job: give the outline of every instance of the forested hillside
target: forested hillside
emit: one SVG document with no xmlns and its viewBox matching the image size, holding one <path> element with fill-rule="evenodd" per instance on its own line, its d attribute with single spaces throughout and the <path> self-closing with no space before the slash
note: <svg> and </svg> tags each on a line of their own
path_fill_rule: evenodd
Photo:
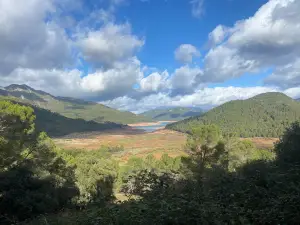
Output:
<svg viewBox="0 0 300 225">
<path fill-rule="evenodd" d="M 151 118 L 156 121 L 177 121 L 185 119 L 189 117 L 198 115 L 202 114 L 203 111 L 199 108 L 189 107 L 177 107 L 173 108 L 170 108 L 156 109 L 148 111 L 145 112 L 140 115 L 142 115 L 146 117 Z"/>
<path fill-rule="evenodd" d="M 190 130 L 190 126 L 194 125 L 209 124 L 213 123 L 219 126 L 224 133 L 233 133 L 241 137 L 277 137 L 281 135 L 286 127 L 293 122 L 300 119 L 300 103 L 281 93 L 277 93 L 269 93 L 261 94 L 247 100 L 237 100 L 226 103 L 207 112 L 200 116 L 194 117 L 175 123 L 167 125 L 166 129 L 178 130 L 176 131 L 186 132 Z"/>
<path fill-rule="evenodd" d="M 69 118 L 76 119 L 92 120 L 93 121 L 102 123 L 105 122 L 111 122 L 123 124 L 126 124 L 151 121 L 151 119 L 143 116 L 134 114 L 130 112 L 125 112 L 110 108 L 104 105 L 93 102 L 77 99 L 65 97 L 57 97 L 49 94 L 43 91 L 36 90 L 26 85 L 18 85 L 14 84 L 7 87 L 0 89 L 0 96 L 6 96 L 15 97 L 14 101 L 15 100 L 22 102 L 28 103 L 34 106 L 41 108 L 47 109 Z"/>
</svg>

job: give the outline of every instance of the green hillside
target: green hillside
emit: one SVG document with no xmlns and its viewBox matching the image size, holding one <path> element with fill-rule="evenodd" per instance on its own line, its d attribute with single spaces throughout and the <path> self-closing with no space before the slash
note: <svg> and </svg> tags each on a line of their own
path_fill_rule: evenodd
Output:
<svg viewBox="0 0 300 225">
<path fill-rule="evenodd" d="M 156 121 L 177 121 L 185 119 L 192 116 L 200 115 L 202 112 L 202 110 L 198 108 L 188 107 L 175 107 L 177 108 L 172 108 L 156 109 L 148 111 L 145 112 L 140 115 L 142 115 L 146 117 L 151 118 Z"/>
<path fill-rule="evenodd" d="M 207 112 L 200 116 L 190 118 L 182 121 L 167 125 L 167 129 L 170 129 L 185 132 L 189 131 L 191 125 L 204 124 L 210 124 L 212 123 L 218 125 L 224 133 L 234 133 L 242 137 L 278 137 L 290 123 L 300 119 L 300 104 L 296 101 L 281 93 L 277 93 L 269 93 L 261 94 L 247 100 L 237 100 L 226 103 Z"/>
<path fill-rule="evenodd" d="M 23 103 L 19 103 L 11 99 L 10 102 L 15 103 L 22 105 L 31 106 L 33 109 L 36 116 L 35 125 L 35 129 L 39 132 L 44 131 L 51 137 L 59 137 L 74 133 L 90 132 L 97 131 L 101 131 L 109 129 L 115 129 L 122 128 L 125 126 L 123 125 L 110 122 L 99 123 L 92 121 L 86 121 L 82 119 L 73 119 L 65 117 L 57 113 L 52 112 L 48 110 L 33 106 L 29 104 Z M 0 104 L 6 102 L 2 100 L 9 99 L 2 97 L 0 100 Z"/>
<path fill-rule="evenodd" d="M 65 117 L 57 113 L 54 113 L 48 110 L 42 109 L 37 107 L 33 107 L 36 118 L 36 131 L 44 131 L 51 137 L 59 137 L 74 133 L 90 132 L 97 131 L 101 131 L 111 129 L 123 128 L 124 125 L 108 122 L 99 123 L 92 121 L 88 121 L 81 119 L 73 119 Z"/>
<path fill-rule="evenodd" d="M 17 101 L 28 103 L 34 106 L 52 111 L 69 118 L 76 119 L 81 119 L 103 123 L 104 122 L 111 122 L 123 124 L 126 124 L 142 122 L 148 122 L 152 120 L 143 116 L 134 114 L 130 112 L 125 112 L 110 108 L 104 105 L 93 102 L 85 101 L 83 100 L 65 97 L 56 97 L 47 93 L 43 91 L 36 90 L 26 85 L 18 85 L 14 84 L 7 87 L 0 89 L 0 95 L 5 96 L 10 96 L 15 97 Z"/>
</svg>

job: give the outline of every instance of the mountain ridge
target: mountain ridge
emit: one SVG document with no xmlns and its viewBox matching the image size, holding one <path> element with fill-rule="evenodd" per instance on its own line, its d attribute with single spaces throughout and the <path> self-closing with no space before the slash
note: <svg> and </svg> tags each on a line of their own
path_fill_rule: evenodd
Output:
<svg viewBox="0 0 300 225">
<path fill-rule="evenodd" d="M 184 132 L 189 132 L 191 126 L 207 124 L 215 124 L 219 126 L 224 133 L 235 133 L 241 137 L 278 137 L 284 130 L 287 126 L 296 120 L 300 120 L 300 103 L 281 93 L 275 92 L 270 92 L 268 93 L 261 94 L 245 100 L 236 100 L 225 103 L 207 112 L 200 116 L 193 117 L 165 126 L 168 129 Z"/>
<path fill-rule="evenodd" d="M 169 107 L 167 108 L 159 108 L 147 111 L 140 114 L 141 115 L 152 118 L 153 120 L 158 121 L 177 121 L 185 119 L 192 116 L 200 115 L 203 111 L 202 109 L 195 107 Z"/>
<path fill-rule="evenodd" d="M 103 123 L 99 123 L 92 121 L 88 121 L 81 119 L 73 119 L 65 117 L 57 113 L 41 108 L 32 105 L 24 102 L 20 102 L 10 98 L 0 98 L 0 104 L 7 101 L 16 104 L 30 107 L 34 110 L 35 120 L 35 130 L 38 132 L 45 132 L 51 137 L 61 137 L 72 134 L 76 133 L 97 132 L 102 132 L 106 130 L 115 129 L 123 129 L 127 127 L 127 126 L 110 122 Z"/>
<path fill-rule="evenodd" d="M 41 90 L 37 90 L 32 88 L 27 85 L 12 84 L 6 87 L 2 87 L 0 90 L 0 96 L 11 97 L 16 101 L 25 103 L 60 114 L 61 115 L 73 119 L 83 119 L 87 121 L 94 121 L 98 123 L 110 122 L 122 124 L 129 124 L 143 122 L 149 122 L 153 121 L 149 118 L 129 112 L 125 112 L 114 109 L 99 103 L 68 97 L 55 96 Z"/>
</svg>

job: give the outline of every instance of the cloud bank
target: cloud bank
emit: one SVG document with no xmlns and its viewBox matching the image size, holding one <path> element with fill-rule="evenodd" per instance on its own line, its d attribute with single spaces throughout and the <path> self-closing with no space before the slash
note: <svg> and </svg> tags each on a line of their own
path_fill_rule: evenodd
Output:
<svg viewBox="0 0 300 225">
<path fill-rule="evenodd" d="M 221 104 L 227 101 L 237 99 L 244 99 L 267 91 L 280 91 L 292 97 L 300 97 L 300 0 L 270 0 L 265 4 L 251 17 L 245 20 L 238 21 L 231 27 L 220 24 L 208 34 L 207 41 L 208 51 L 202 55 L 196 47 L 204 43 L 187 43 L 179 45 L 174 51 L 175 60 L 183 64 L 171 71 L 164 68 L 156 68 L 149 73 L 148 67 L 137 57 L 147 43 L 147 37 L 134 34 L 130 22 L 117 23 L 115 19 L 115 12 L 126 0 L 107 0 L 106 8 L 101 5 L 91 10 L 86 10 L 85 5 L 81 0 L 72 1 L 72 5 L 67 0 L 29 0 L 25 1 L 13 0 L 0 0 L 0 77 L 1 87 L 13 83 L 26 84 L 35 88 L 47 91 L 54 95 L 68 96 L 95 100 L 120 109 L 138 112 L 161 106 L 198 106 L 209 107 Z M 270 74 L 265 78 L 260 86 L 246 87 L 217 87 L 216 85 L 230 79 L 235 79 L 245 75 L 261 73 L 270 69 Z M 203 1 L 191 1 L 194 16 L 198 17 L 203 15 Z M 196 57 L 202 61 L 198 66 L 194 61 Z M 71 12 L 75 12 L 83 17 L 74 17 Z"/>
</svg>

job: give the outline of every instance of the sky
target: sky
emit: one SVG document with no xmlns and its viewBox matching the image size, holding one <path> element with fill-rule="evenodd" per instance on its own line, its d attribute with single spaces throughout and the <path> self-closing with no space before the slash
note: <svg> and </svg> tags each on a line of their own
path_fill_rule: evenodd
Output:
<svg viewBox="0 0 300 225">
<path fill-rule="evenodd" d="M 26 84 L 36 89 L 43 90 L 57 96 L 66 96 L 95 101 L 122 110 L 126 110 L 138 113 L 159 107 L 171 107 L 178 106 L 210 108 L 234 99 L 246 99 L 261 93 L 275 91 L 282 92 L 293 98 L 300 98 L 300 0 L 112 0 L 0 0 L 0 86 L 6 86 L 10 84 Z"/>
</svg>

